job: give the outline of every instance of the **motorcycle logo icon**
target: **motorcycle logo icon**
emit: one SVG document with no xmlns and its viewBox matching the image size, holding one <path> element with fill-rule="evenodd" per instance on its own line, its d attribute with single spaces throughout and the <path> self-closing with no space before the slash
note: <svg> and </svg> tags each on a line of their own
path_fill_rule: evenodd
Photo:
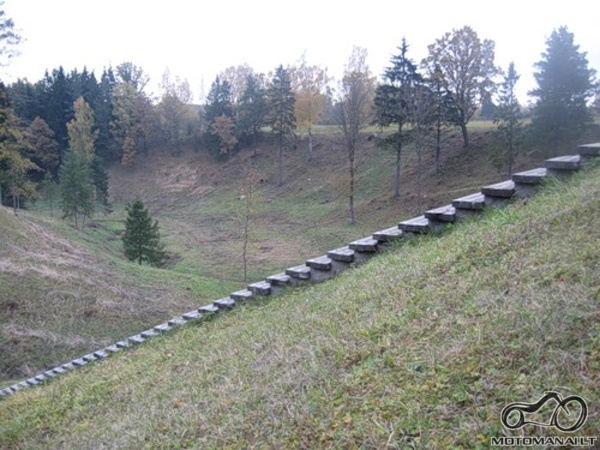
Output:
<svg viewBox="0 0 600 450">
<path fill-rule="evenodd" d="M 536 425 L 544 427 L 554 427 L 563 432 L 574 432 L 580 429 L 586 423 L 588 410 L 587 404 L 582 397 L 575 395 L 571 395 L 563 398 L 560 393 L 553 391 L 547 391 L 541 398 L 534 403 L 529 403 L 517 402 L 508 404 L 503 408 L 501 416 L 502 423 L 504 427 L 512 430 L 521 428 L 526 425 Z M 551 416 L 549 423 L 543 423 L 532 421 L 527 421 L 525 417 L 526 413 L 534 413 L 538 411 L 548 402 L 555 400 L 557 404 Z M 565 418 L 559 413 L 564 412 L 571 419 L 571 413 L 569 410 L 569 406 L 579 412 L 577 419 L 571 426 L 567 426 L 559 421 Z M 515 420 L 515 412 L 517 415 L 517 420 Z"/>
</svg>

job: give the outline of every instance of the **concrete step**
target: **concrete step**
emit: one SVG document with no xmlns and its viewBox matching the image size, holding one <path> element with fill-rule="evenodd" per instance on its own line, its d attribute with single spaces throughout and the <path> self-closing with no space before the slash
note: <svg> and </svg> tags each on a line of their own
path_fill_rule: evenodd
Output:
<svg viewBox="0 0 600 450">
<path fill-rule="evenodd" d="M 217 300 L 213 301 L 213 305 L 219 309 L 231 309 L 235 307 L 236 306 L 236 302 L 230 297 L 226 297 L 228 298 L 224 298 Z"/>
<path fill-rule="evenodd" d="M 247 289 L 244 289 L 230 294 L 231 299 L 238 301 L 250 300 L 253 296 L 253 292 Z"/>
<path fill-rule="evenodd" d="M 140 334 L 144 339 L 148 339 L 159 335 L 160 333 L 154 330 L 154 329 L 150 329 L 142 332 Z"/>
<path fill-rule="evenodd" d="M 337 261 L 326 255 L 307 260 L 306 265 L 311 268 L 311 280 L 315 282 L 320 282 L 332 278 L 349 267 L 347 263 Z"/>
<path fill-rule="evenodd" d="M 354 262 L 355 258 L 355 252 L 348 246 L 347 246 L 336 249 L 327 252 L 328 257 L 335 261 L 346 263 L 350 263 Z"/>
<path fill-rule="evenodd" d="M 291 276 L 290 281 L 297 280 L 309 280 L 311 277 L 311 268 L 306 265 L 301 265 L 295 267 L 289 268 L 285 270 L 286 275 Z"/>
<path fill-rule="evenodd" d="M 209 304 L 199 307 L 198 310 L 200 313 L 215 313 L 219 311 L 219 307 L 215 305 L 214 306 L 214 302 L 211 304 Z"/>
<path fill-rule="evenodd" d="M 145 340 L 142 336 L 138 334 L 139 335 L 135 335 L 128 338 L 128 341 L 133 344 L 137 344 L 137 345 L 141 344 L 146 341 Z"/>
<path fill-rule="evenodd" d="M 269 282 L 265 281 L 261 281 L 248 285 L 248 290 L 250 290 L 253 294 L 258 295 L 270 295 L 271 293 L 271 285 Z"/>
<path fill-rule="evenodd" d="M 40 382 L 36 379 L 34 378 L 30 378 L 26 380 L 25 381 L 28 385 L 33 386 L 40 384 Z"/>
<path fill-rule="evenodd" d="M 186 322 L 186 320 L 182 318 L 184 317 L 179 316 L 168 320 L 167 324 L 171 327 L 179 326 L 185 324 Z"/>
<path fill-rule="evenodd" d="M 285 274 L 286 273 L 282 273 L 273 275 L 267 277 L 267 282 L 273 286 L 284 287 L 288 286 L 290 283 L 290 276 Z"/>
<path fill-rule="evenodd" d="M 404 232 L 397 226 L 378 231 L 374 233 L 372 237 L 380 243 L 392 242 L 398 239 L 402 238 Z"/>
<path fill-rule="evenodd" d="M 94 361 L 98 359 L 93 353 L 91 353 L 83 356 L 82 358 L 87 361 L 90 362 Z"/>
<path fill-rule="evenodd" d="M 545 160 L 545 167 L 546 167 L 548 176 L 561 177 L 568 176 L 577 171 L 581 168 L 581 157 L 578 153 L 577 155 L 570 155 L 557 157 Z"/>
<path fill-rule="evenodd" d="M 463 218 L 478 214 L 484 209 L 485 205 L 485 196 L 480 192 L 478 193 L 472 194 L 456 199 L 452 200 L 452 205 L 455 209 L 456 214 L 456 218 L 460 219 Z"/>
<path fill-rule="evenodd" d="M 349 244 L 348 248 L 354 251 L 354 263 L 361 264 L 366 262 L 374 256 L 378 250 L 379 242 L 371 236 L 354 241 Z"/>
<path fill-rule="evenodd" d="M 182 314 L 182 318 L 187 321 L 194 320 L 198 319 L 202 317 L 201 313 L 197 310 L 193 310 L 186 313 Z"/>
<path fill-rule="evenodd" d="M 484 202 L 486 206 L 500 206 L 506 204 L 515 194 L 515 184 L 513 180 L 508 180 L 506 181 L 486 186 L 482 188 L 482 192 L 484 195 Z"/>
<path fill-rule="evenodd" d="M 529 197 L 534 194 L 536 190 L 544 181 L 548 176 L 546 167 L 542 168 L 538 168 L 513 174 L 512 179 L 515 183 L 515 195 L 518 197 Z"/>
<path fill-rule="evenodd" d="M 332 267 L 332 259 L 327 256 L 322 256 L 310 259 L 306 261 L 306 266 L 316 270 L 323 271 L 330 271 Z"/>
<path fill-rule="evenodd" d="M 379 241 L 371 237 L 367 237 L 351 242 L 348 247 L 356 252 L 362 252 L 373 253 L 378 250 Z"/>
<path fill-rule="evenodd" d="M 482 192 L 486 198 L 489 197 L 506 199 L 510 199 L 514 195 L 515 191 L 515 184 L 513 180 L 508 180 L 506 181 L 486 186 L 482 188 Z"/>
<path fill-rule="evenodd" d="M 108 353 L 104 350 L 99 350 L 93 353 L 98 359 L 104 359 L 108 357 Z"/>
<path fill-rule="evenodd" d="M 534 185 L 538 185 L 542 183 L 547 176 L 547 170 L 544 166 L 544 168 L 538 168 L 513 174 L 512 179 L 516 185 L 521 184 Z"/>
<path fill-rule="evenodd" d="M 595 158 L 600 156 L 600 142 L 598 143 L 594 143 L 590 144 L 580 145 L 576 148 L 578 153 L 581 157 L 582 163 L 586 163 Z"/>
<path fill-rule="evenodd" d="M 169 331 L 173 328 L 173 325 L 170 325 L 167 321 L 166 323 L 160 324 L 154 327 L 154 331 L 155 330 L 160 333 L 163 333 Z"/>
<path fill-rule="evenodd" d="M 425 216 L 431 223 L 432 221 L 439 222 L 454 222 L 456 217 L 456 211 L 455 207 L 450 204 L 444 206 L 433 209 L 425 212 Z"/>
<path fill-rule="evenodd" d="M 291 285 L 290 276 L 283 273 L 278 273 L 280 274 L 275 274 L 267 277 L 266 280 L 271 286 L 271 295 L 278 295 L 287 287 Z"/>
<path fill-rule="evenodd" d="M 117 346 L 116 344 L 112 344 L 108 346 L 103 349 L 111 353 L 116 353 L 122 350 L 122 348 Z"/>
<path fill-rule="evenodd" d="M 430 231 L 430 227 L 429 220 L 423 215 L 411 219 L 400 222 L 398 226 L 403 232 L 408 233 L 419 234 L 426 233 Z"/>
</svg>

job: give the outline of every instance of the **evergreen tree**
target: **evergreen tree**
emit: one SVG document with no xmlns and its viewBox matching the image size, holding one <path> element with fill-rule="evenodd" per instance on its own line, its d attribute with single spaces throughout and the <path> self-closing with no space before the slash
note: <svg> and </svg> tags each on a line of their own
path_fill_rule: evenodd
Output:
<svg viewBox="0 0 600 450">
<path fill-rule="evenodd" d="M 90 170 L 91 180 L 94 190 L 96 204 L 101 206 L 105 214 L 108 214 L 112 212 L 112 205 L 109 200 L 109 177 L 104 167 L 102 159 L 98 156 L 94 155 L 90 163 Z"/>
<path fill-rule="evenodd" d="M 93 201 L 93 188 L 92 190 L 90 167 L 89 162 L 84 155 L 76 151 L 70 150 L 65 157 L 59 171 L 61 202 L 61 206 L 63 213 L 63 218 L 69 218 L 73 220 L 77 229 L 81 220 L 81 226 L 83 227 L 86 218 L 91 216 L 94 208 Z"/>
<path fill-rule="evenodd" d="M 158 221 L 151 218 L 148 211 L 140 199 L 136 199 L 133 204 L 127 206 L 128 215 L 126 221 L 126 228 L 122 239 L 125 255 L 129 260 L 138 262 L 138 264 L 147 263 L 153 266 L 158 267 L 164 265 L 166 255 L 160 240 Z"/>
<path fill-rule="evenodd" d="M 546 52 L 542 54 L 543 59 L 535 64 L 538 71 L 534 74 L 538 87 L 529 93 L 538 100 L 533 110 L 532 124 L 540 143 L 550 147 L 553 151 L 564 145 L 578 139 L 587 126 L 592 122 L 592 115 L 587 106 L 588 99 L 592 96 L 595 83 L 595 70 L 588 68 L 586 53 L 579 51 L 579 46 L 574 44 L 574 36 L 565 26 L 553 31 L 547 42 Z"/>
<path fill-rule="evenodd" d="M 117 147 L 113 141 L 110 129 L 110 122 L 114 120 L 111 100 L 113 90 L 115 83 L 115 78 L 111 67 L 103 71 L 99 85 L 99 94 L 95 102 L 92 106 L 94 110 L 95 120 L 95 127 L 98 133 L 96 143 L 96 153 L 106 161 L 113 161 L 117 159 L 119 154 Z"/>
<path fill-rule="evenodd" d="M 267 122 L 278 141 L 278 185 L 283 186 L 283 151 L 285 139 L 291 135 L 296 127 L 296 121 L 294 112 L 295 106 L 295 96 L 292 90 L 290 77 L 288 72 L 281 64 L 276 70 L 267 94 L 269 109 L 269 114 Z"/>
<path fill-rule="evenodd" d="M 94 210 L 94 197 L 100 196 L 102 203 L 108 204 L 107 195 L 106 174 L 100 174 L 101 164 L 92 162 L 96 159 L 94 143 L 97 133 L 93 131 L 93 111 L 83 98 L 79 97 L 74 104 L 74 119 L 67 124 L 70 141 L 69 151 L 60 169 L 60 183 L 63 214 L 65 218 L 69 217 L 74 220 L 76 228 L 81 217 L 82 221 L 81 226 Z M 95 165 L 95 171 L 91 169 Z"/>
<path fill-rule="evenodd" d="M 216 117 L 221 116 L 233 117 L 233 107 L 231 97 L 231 87 L 228 81 L 222 80 L 217 76 L 215 80 L 212 84 L 208 95 L 205 107 L 204 116 L 207 127 L 210 127 L 216 118 Z"/>
<path fill-rule="evenodd" d="M 400 195 L 400 180 L 401 154 L 406 138 L 405 126 L 412 121 L 411 113 L 413 106 L 416 87 L 423 82 L 422 76 L 418 73 L 416 65 L 407 55 L 408 45 L 405 39 L 403 39 L 399 54 L 392 57 L 392 65 L 384 71 L 384 83 L 377 87 L 375 99 L 375 123 L 383 127 L 392 125 L 396 126 L 396 131 L 384 140 L 379 142 L 380 145 L 393 147 L 396 152 L 395 179 L 395 188 L 394 195 L 397 199 Z"/>
<path fill-rule="evenodd" d="M 69 148 L 69 137 L 67 128 L 67 124 L 73 117 L 73 104 L 75 99 L 73 96 L 70 82 L 62 66 L 50 73 L 46 72 L 43 82 L 43 91 L 41 92 L 43 108 L 43 113 L 41 116 L 48 124 L 55 134 L 55 139 L 59 144 L 62 154 Z"/>
<path fill-rule="evenodd" d="M 445 130 L 451 125 L 458 125 L 458 120 L 457 109 L 452 96 L 445 87 L 443 80 L 443 74 L 438 64 L 436 66 L 429 68 L 426 82 L 431 92 L 433 104 L 432 113 L 432 120 L 435 132 L 434 171 L 437 176 L 440 172 L 440 159 L 442 143 Z"/>
<path fill-rule="evenodd" d="M 522 143 L 524 132 L 521 109 L 520 105 L 516 97 L 515 88 L 516 84 L 519 80 L 519 76 L 516 72 L 513 61 L 509 65 L 508 70 L 500 87 L 498 104 L 495 108 L 495 113 L 494 122 L 498 128 L 496 132 L 495 147 L 492 157 L 494 162 L 497 167 L 507 167 L 509 178 L 512 174 L 512 168 L 518 153 L 519 148 Z"/>
<path fill-rule="evenodd" d="M 247 77 L 246 84 L 246 88 L 241 97 L 238 109 L 237 125 L 239 138 L 242 139 L 247 136 L 251 136 L 255 156 L 256 152 L 257 142 L 261 129 L 265 122 L 267 112 L 266 91 L 262 86 L 257 76 L 252 74 Z"/>
<path fill-rule="evenodd" d="M 228 81 L 224 80 L 217 76 L 210 89 L 204 111 L 204 117 L 206 129 L 204 135 L 204 143 L 208 150 L 219 157 L 227 157 L 229 152 L 222 153 L 222 148 L 228 148 L 228 144 L 223 141 L 219 133 L 215 132 L 215 127 L 222 128 L 216 125 L 217 120 L 221 123 L 234 123 L 235 127 L 233 107 L 231 97 L 231 87 Z"/>
</svg>

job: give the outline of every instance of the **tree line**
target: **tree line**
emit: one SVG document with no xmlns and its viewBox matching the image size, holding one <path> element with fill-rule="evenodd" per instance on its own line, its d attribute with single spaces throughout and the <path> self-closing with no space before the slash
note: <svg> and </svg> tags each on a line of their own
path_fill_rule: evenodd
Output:
<svg viewBox="0 0 600 450">
<path fill-rule="evenodd" d="M 420 163 L 422 152 L 434 150 L 434 171 L 439 173 L 444 131 L 458 127 L 465 147 L 469 146 L 468 124 L 481 105 L 493 105 L 492 117 L 497 125 L 495 145 L 490 151 L 496 164 L 510 172 L 516 157 L 524 145 L 556 147 L 576 139 L 594 120 L 589 102 L 598 89 L 594 73 L 566 26 L 554 30 L 547 42 L 547 49 L 535 65 L 538 87 L 528 94 L 535 99 L 531 124 L 525 125 L 515 91 L 519 76 L 512 62 L 505 72 L 495 65 L 495 42 L 480 38 L 470 26 L 445 33 L 428 47 L 428 56 L 418 64 L 409 57 L 409 43 L 404 38 L 378 82 L 366 63 L 366 49 L 354 48 L 341 79 L 336 83 L 325 68 L 309 64 L 303 55 L 295 66 L 279 66 L 270 74 L 256 73 L 248 64 L 227 68 L 213 80 L 203 105 L 194 105 L 189 84 L 166 71 L 162 77 L 160 98 L 152 98 L 145 92 L 150 78 L 131 61 L 105 69 L 99 77 L 86 69 L 67 72 L 61 67 L 48 71 L 36 84 L 23 79 L 6 86 L 0 83 L 0 202 L 19 208 L 26 199 L 34 199 L 41 188 L 60 197 L 63 213 L 77 224 L 98 209 L 109 212 L 107 162 L 134 166 L 138 155 L 152 147 L 168 149 L 175 154 L 186 144 L 198 145 L 222 161 L 243 148 L 252 148 L 255 154 L 268 129 L 277 149 L 278 185 L 284 184 L 283 161 L 285 147 L 294 147 L 298 127 L 307 134 L 307 160 L 311 161 L 314 150 L 313 127 L 319 123 L 338 126 L 348 157 L 350 186 L 349 199 L 350 221 L 354 221 L 353 205 L 355 152 L 364 144 L 364 127 L 376 125 L 385 131 L 376 140 L 378 147 L 395 152 L 395 196 L 399 196 L 402 155 L 409 144 L 416 152 Z M 595 109 L 600 104 L 596 95 Z"/>
</svg>

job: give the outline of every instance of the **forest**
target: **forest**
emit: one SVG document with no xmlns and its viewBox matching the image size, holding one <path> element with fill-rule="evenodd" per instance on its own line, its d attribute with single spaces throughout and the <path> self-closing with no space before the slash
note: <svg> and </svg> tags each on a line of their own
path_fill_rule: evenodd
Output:
<svg viewBox="0 0 600 450">
<path fill-rule="evenodd" d="M 439 158 L 448 130 L 460 130 L 465 148 L 469 148 L 469 123 L 476 117 L 493 121 L 496 128 L 490 157 L 500 170 L 510 173 L 518 152 L 541 147 L 550 155 L 566 143 L 576 142 L 593 123 L 600 106 L 595 70 L 589 67 L 585 52 L 580 50 L 572 33 L 564 26 L 553 31 L 547 41 L 547 49 L 535 63 L 537 87 L 529 93 L 533 101 L 526 114 L 514 91 L 520 77 L 513 63 L 503 70 L 494 63 L 494 41 L 480 38 L 473 28 L 468 26 L 445 33 L 428 47 L 428 57 L 417 63 L 410 58 L 410 43 L 403 39 L 384 74 L 372 74 L 367 63 L 367 49 L 355 47 L 339 81 L 330 76 L 325 68 L 310 64 L 303 55 L 294 66 L 278 66 L 270 74 L 256 73 L 249 64 L 229 67 L 215 78 L 203 104 L 194 104 L 189 83 L 166 70 L 160 83 L 160 97 L 152 98 L 145 92 L 150 78 L 133 62 L 125 62 L 96 74 L 84 68 L 66 73 L 62 67 L 48 69 L 41 80 L 34 83 L 22 78 L 8 85 L 0 84 L 0 202 L 17 210 L 40 198 L 59 201 L 64 215 L 79 226 L 96 211 L 110 212 L 108 165 L 119 164 L 136 171 L 136 158 L 153 148 L 176 155 L 188 145 L 223 162 L 244 148 L 256 149 L 260 142 L 268 141 L 277 148 L 278 186 L 284 185 L 283 161 L 285 149 L 297 150 L 298 136 L 306 136 L 308 162 L 314 150 L 313 129 L 327 127 L 342 137 L 349 169 L 349 219 L 353 223 L 354 159 L 367 135 L 381 148 L 395 152 L 396 198 L 399 194 L 402 157 L 406 149 L 435 152 L 435 173 L 439 172 Z M 20 38 L 12 29 L 14 23 L 3 15 L 5 50 L 17 46 Z"/>
</svg>

